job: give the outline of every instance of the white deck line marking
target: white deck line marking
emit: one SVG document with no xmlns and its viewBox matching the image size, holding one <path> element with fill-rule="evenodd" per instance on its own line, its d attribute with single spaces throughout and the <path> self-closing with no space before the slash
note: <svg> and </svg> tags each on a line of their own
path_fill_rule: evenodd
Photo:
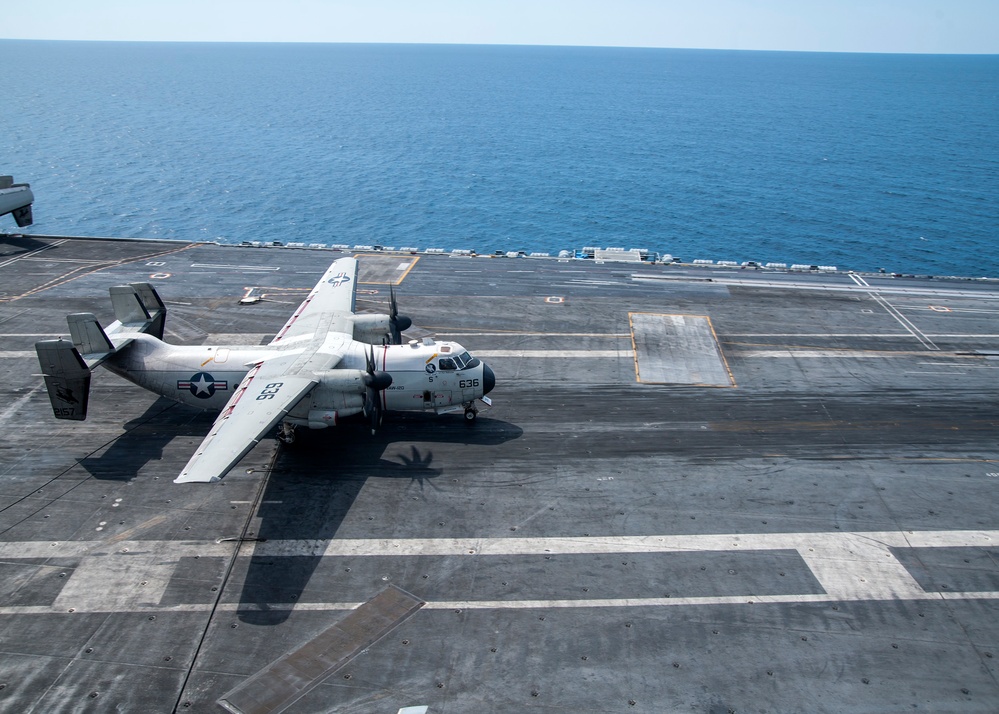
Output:
<svg viewBox="0 0 999 714">
<path fill-rule="evenodd" d="M 0 560 L 80 558 L 78 565 L 51 606 L 0 606 L 0 614 L 120 611 L 124 610 L 201 611 L 209 605 L 187 604 L 163 606 L 159 603 L 181 557 L 230 557 L 238 546 L 242 556 L 459 556 L 463 557 L 574 554 L 761 551 L 772 550 L 797 550 L 825 592 L 818 594 L 798 594 L 578 600 L 440 601 L 428 604 L 432 609 L 492 608 L 621 607 L 697 604 L 780 603 L 878 600 L 999 599 L 999 592 L 945 593 L 924 591 L 892 553 L 890 548 L 995 547 L 999 540 L 999 530 L 966 531 L 817 532 L 813 533 L 626 536 L 591 538 L 371 539 L 266 541 L 250 544 L 178 541 L 37 541 L 0 543 Z M 347 610 L 356 603 L 289 603 L 288 609 Z M 234 602 L 224 607 L 237 611 L 241 606 Z"/>
<path fill-rule="evenodd" d="M 633 274 L 632 280 L 642 282 L 659 282 L 667 285 L 671 283 L 713 284 L 725 286 L 731 285 L 745 287 L 790 289 L 795 290 L 830 291 L 858 292 L 866 289 L 859 285 L 822 283 L 774 281 L 720 277 L 713 277 L 708 280 L 691 276 L 665 276 L 661 277 Z M 990 300 L 999 299 L 999 294 L 966 290 L 954 290 L 935 288 L 923 288 L 916 286 L 897 287 L 891 286 L 867 286 L 872 290 L 887 294 L 903 295 L 936 296 Z"/>
<path fill-rule="evenodd" d="M 827 337 L 834 338 L 853 337 L 886 338 L 892 337 L 905 338 L 911 337 L 911 333 L 725 333 L 725 337 L 758 338 L 770 337 L 783 338 L 820 338 Z"/>
<path fill-rule="evenodd" d="M 902 373 L 911 375 L 915 374 L 922 375 L 940 375 L 963 376 L 968 376 L 968 372 L 940 371 L 921 370 L 923 371 L 906 371 Z"/>
<path fill-rule="evenodd" d="M 882 305 L 889 314 L 899 322 L 902 326 L 911 331 L 912 335 L 929 350 L 940 350 L 938 346 L 896 308 L 884 298 L 873 292 L 869 294 L 875 301 Z"/>
<path fill-rule="evenodd" d="M 983 364 L 968 362 L 963 363 L 951 362 L 919 362 L 918 364 L 922 365 L 940 367 L 958 367 L 964 369 L 999 369 L 999 365 L 995 364 Z"/>
<path fill-rule="evenodd" d="M 214 269 L 226 269 L 250 271 L 277 271 L 281 269 L 279 266 L 253 266 L 222 264 L 205 264 L 195 263 L 190 266 L 191 268 Z"/>
<path fill-rule="evenodd" d="M 725 333 L 724 337 L 731 338 L 842 338 L 846 337 L 851 338 L 857 337 L 868 338 L 911 338 L 911 333 Z M 979 333 L 952 334 L 946 333 L 925 333 L 928 337 L 939 338 L 999 338 L 999 334 Z M 455 333 L 459 334 L 477 334 L 475 333 Z"/>
<path fill-rule="evenodd" d="M 965 308 L 951 307 L 947 307 L 946 310 L 941 310 L 941 312 L 958 313 L 985 314 L 999 314 L 999 310 Z M 931 306 L 926 309 L 933 309 Z"/>
<path fill-rule="evenodd" d="M 21 259 L 23 260 L 34 262 L 59 263 L 65 263 L 87 265 L 101 265 L 107 262 L 102 260 L 82 259 L 38 257 L 26 257 Z"/>
<path fill-rule="evenodd" d="M 839 542 L 844 538 L 858 538 L 865 542 L 877 542 L 887 547 L 999 547 L 999 530 L 800 532 L 792 533 L 670 535 L 582 537 L 508 538 L 503 537 L 459 539 L 443 538 L 372 539 L 332 539 L 324 546 L 323 556 L 442 555 L 468 555 L 595 554 L 797 549 L 825 539 Z M 197 555 L 207 556 L 228 554 L 231 544 L 206 541 L 138 540 L 122 541 L 112 539 L 88 541 L 0 541 L 0 558 L 33 558 L 107 556 L 115 552 L 146 553 L 156 557 L 175 558 Z M 270 540 L 253 544 L 253 556 L 315 555 L 316 540 Z"/>
<path fill-rule="evenodd" d="M 567 333 L 545 332 L 512 331 L 502 332 L 483 332 L 441 331 L 437 336 L 453 336 L 457 337 L 476 336 L 491 336 L 508 337 L 515 336 L 520 337 L 531 336 L 551 338 L 568 337 L 605 338 L 620 339 L 631 339 L 631 333 Z"/>
<path fill-rule="evenodd" d="M 65 243 L 67 239 L 61 239 L 63 240 L 58 240 L 22 255 L 13 257 L 10 259 L 0 263 L 0 269 L 21 260 L 29 258 L 49 249 Z"/>
<path fill-rule="evenodd" d="M 746 350 L 740 354 L 745 358 L 847 358 L 854 359 L 911 357 L 915 355 L 925 356 L 927 352 L 871 350 L 848 350 L 844 349 L 816 350 L 794 349 L 785 349 L 757 350 Z M 981 355 L 966 355 L 967 363 L 927 362 L 918 363 L 938 366 L 959 366 L 963 368 L 968 368 L 976 366 L 987 367 L 987 365 L 975 365 L 970 362 L 982 359 Z M 956 358 L 952 353 L 940 353 L 948 358 Z"/>
<path fill-rule="evenodd" d="M 867 294 L 878 303 L 922 344 L 930 351 L 939 350 L 939 347 L 936 345 L 896 308 L 883 297 L 879 293 L 877 289 L 870 286 L 861 276 L 854 274 L 850 274 L 851 279 L 859 286 L 869 289 Z"/>
<path fill-rule="evenodd" d="M 640 553 L 792 549 L 814 547 L 814 543 L 826 540 L 839 542 L 844 538 L 857 538 L 864 542 L 877 542 L 886 547 L 994 547 L 999 544 L 999 530 L 959 530 L 955 531 L 933 531 L 821 532 L 807 533 L 671 535 L 588 537 L 445 539 L 336 539 L 329 542 L 325 555 L 454 555 L 477 554 L 496 555 Z M 255 554 L 272 555 L 300 554 L 298 550 L 311 552 L 313 541 L 269 541 L 255 544 Z"/>
<path fill-rule="evenodd" d="M 436 610 L 529 610 L 687 606 L 718 606 L 755 604 L 764 605 L 771 604 L 830 603 L 878 601 L 871 597 L 848 597 L 825 594 L 786 595 L 703 596 L 691 597 L 558 600 L 479 600 L 428 601 L 423 609 Z M 886 600 L 900 601 L 999 600 L 999 591 L 970 592 L 924 592 L 912 595 L 895 595 Z M 268 603 L 268 609 L 274 611 L 319 612 L 355 610 L 362 602 L 313 602 L 309 603 Z M 51 606 L 0 606 L 0 615 L 67 614 L 67 609 Z M 213 607 L 209 604 L 190 604 L 144 607 L 137 611 L 158 613 L 173 612 L 209 612 Z M 256 606 L 233 603 L 220 603 L 216 610 L 233 613 L 258 611 Z M 122 611 L 106 607 L 91 609 L 73 609 L 77 613 L 109 613 Z"/>
<path fill-rule="evenodd" d="M 0 423 L 5 423 L 44 386 L 44 383 L 38 383 L 26 393 L 16 400 L 6 409 L 0 415 Z"/>
<path fill-rule="evenodd" d="M 474 355 L 481 358 L 514 358 L 518 359 L 531 358 L 554 358 L 561 359 L 584 358 L 610 358 L 633 359 L 633 351 L 629 349 L 608 350 L 475 350 Z"/>
<path fill-rule="evenodd" d="M 630 333 L 557 333 L 535 332 L 442 332 L 437 333 L 437 338 L 462 338 L 470 336 L 519 337 L 536 337 L 555 338 L 564 337 L 605 338 L 625 340 L 630 340 Z M 225 340 L 234 340 L 238 344 L 257 344 L 265 337 L 270 337 L 274 333 L 213 333 L 208 335 L 208 344 L 219 344 Z M 0 333 L 0 337 L 31 337 L 35 336 L 57 338 L 60 334 L 50 333 L 39 333 L 11 334 L 7 335 Z M 471 350 L 475 356 L 481 355 L 479 350 Z M 878 338 L 883 335 L 870 335 Z M 910 335 L 897 335 L 902 338 Z M 273 300 L 267 300 L 271 302 L 278 302 Z"/>
</svg>

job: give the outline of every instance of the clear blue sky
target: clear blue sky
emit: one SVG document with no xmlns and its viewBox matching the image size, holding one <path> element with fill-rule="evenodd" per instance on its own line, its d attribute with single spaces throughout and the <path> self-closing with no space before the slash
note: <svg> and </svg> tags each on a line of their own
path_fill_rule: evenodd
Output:
<svg viewBox="0 0 999 714">
<path fill-rule="evenodd" d="M 0 10 L 0 38 L 13 39 L 437 43 L 619 46 L 872 52 L 960 53 L 999 53 L 999 0 L 240 0 L 7 0 Z"/>
</svg>

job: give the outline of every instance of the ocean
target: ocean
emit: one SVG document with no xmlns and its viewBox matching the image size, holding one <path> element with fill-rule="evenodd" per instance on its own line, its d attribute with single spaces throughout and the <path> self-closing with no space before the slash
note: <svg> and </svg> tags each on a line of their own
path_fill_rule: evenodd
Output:
<svg viewBox="0 0 999 714">
<path fill-rule="evenodd" d="M 577 251 L 586 246 L 636 248 L 692 259 L 797 263 L 934 275 L 999 276 L 999 56 L 947 56 L 503 46 L 54 42 L 0 40 L 0 172 L 33 185 L 35 224 L 25 233 L 224 241 L 263 241 L 536 252 Z M 9 216 L 0 229 L 17 231 Z"/>
</svg>

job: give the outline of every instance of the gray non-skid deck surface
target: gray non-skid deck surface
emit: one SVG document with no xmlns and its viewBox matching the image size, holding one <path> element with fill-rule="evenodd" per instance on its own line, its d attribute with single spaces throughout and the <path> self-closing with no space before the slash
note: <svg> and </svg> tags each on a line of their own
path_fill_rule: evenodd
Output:
<svg viewBox="0 0 999 714">
<path fill-rule="evenodd" d="M 996 712 L 999 699 L 999 447 L 999 361 L 980 353 L 999 353 L 999 292 L 993 282 L 868 278 L 863 290 L 846 275 L 809 276 L 581 261 L 361 255 L 359 309 L 384 312 L 393 283 L 415 338 L 432 335 L 455 339 L 494 368 L 498 385 L 473 428 L 459 415 L 389 414 L 375 437 L 362 422 L 302 435 L 292 450 L 267 437 L 218 485 L 172 483 L 214 419 L 150 394 L 103 370 L 95 373 L 87 421 L 53 421 L 34 353 L 33 342 L 67 334 L 66 313 L 88 312 L 112 321 L 108 286 L 151 281 L 167 303 L 167 340 L 201 345 L 230 335 L 267 343 L 337 255 L 334 251 L 262 249 L 124 241 L 0 239 L 0 564 L 0 713 L 167 712 L 219 714 L 217 701 L 393 584 L 427 604 L 285 709 L 296 714 L 391 714 L 410 706 L 432 714 L 738 712 Z M 239 306 L 247 291 L 267 299 Z"/>
<path fill-rule="evenodd" d="M 298 648 L 280 658 L 220 698 L 221 706 L 236 714 L 278 714 L 346 664 L 363 649 L 371 645 L 416 612 L 424 604 L 419 599 L 395 586 L 389 587 Z"/>
<path fill-rule="evenodd" d="M 709 318 L 704 316 L 632 313 L 630 317 L 635 349 L 639 382 L 650 384 L 668 384 L 725 387 L 734 386 L 718 346 Z"/>
</svg>

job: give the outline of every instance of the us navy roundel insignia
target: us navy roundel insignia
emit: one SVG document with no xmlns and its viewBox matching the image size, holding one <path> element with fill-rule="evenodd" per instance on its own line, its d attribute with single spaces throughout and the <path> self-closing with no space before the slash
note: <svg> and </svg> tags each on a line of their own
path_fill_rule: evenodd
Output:
<svg viewBox="0 0 999 714">
<path fill-rule="evenodd" d="M 177 389 L 188 389 L 196 398 L 206 399 L 210 398 L 219 390 L 227 390 L 228 386 L 227 381 L 215 380 L 209 373 L 201 372 L 192 376 L 190 380 L 177 381 Z"/>
<path fill-rule="evenodd" d="M 343 284 L 350 281 L 352 279 L 345 273 L 341 272 L 341 273 L 328 280 L 327 282 L 335 287 L 338 287 Z"/>
</svg>

